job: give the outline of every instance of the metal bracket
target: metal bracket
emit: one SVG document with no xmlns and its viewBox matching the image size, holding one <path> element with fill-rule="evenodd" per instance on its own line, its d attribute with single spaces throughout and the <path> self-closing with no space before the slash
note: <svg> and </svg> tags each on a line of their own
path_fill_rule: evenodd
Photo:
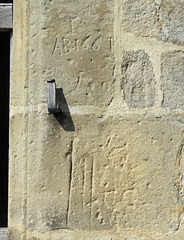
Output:
<svg viewBox="0 0 184 240">
<path fill-rule="evenodd" d="M 49 113 L 56 113 L 61 112 L 61 109 L 58 107 L 57 102 L 56 88 L 56 84 L 54 79 L 50 79 L 48 80 L 47 81 L 47 95 L 48 109 Z"/>
</svg>

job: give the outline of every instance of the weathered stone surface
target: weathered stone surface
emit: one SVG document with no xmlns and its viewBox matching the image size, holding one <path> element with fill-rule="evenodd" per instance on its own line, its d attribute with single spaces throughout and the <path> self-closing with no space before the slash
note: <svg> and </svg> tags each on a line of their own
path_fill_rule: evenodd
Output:
<svg viewBox="0 0 184 240">
<path fill-rule="evenodd" d="M 143 51 L 139 51 L 135 52 L 131 51 L 129 52 L 123 52 L 123 57 L 121 66 L 122 72 L 122 85 L 121 85 L 123 92 L 123 97 L 127 104 L 129 108 L 141 108 L 150 107 L 154 105 L 155 101 L 155 77 L 153 73 L 153 70 L 152 65 L 147 54 Z"/>
<path fill-rule="evenodd" d="M 73 116 L 76 128 L 75 134 L 62 130 L 60 124 L 51 116 L 45 116 L 31 115 L 29 119 L 29 137 L 28 141 L 29 149 L 29 160 L 27 164 L 27 205 L 27 227 L 28 231 L 44 232 L 64 228 L 101 231 L 105 230 L 118 231 L 125 230 L 134 234 L 164 234 L 168 232 L 174 233 L 180 226 L 183 201 L 183 143 L 184 139 L 183 132 L 183 126 L 169 121 L 153 118 L 130 117 L 124 118 L 99 118 L 95 116 Z M 17 219 L 10 214 L 11 218 Z"/>
<path fill-rule="evenodd" d="M 21 239 L 21 233 L 15 228 L 10 227 L 8 231 L 8 240 L 16 240 Z"/>
<path fill-rule="evenodd" d="M 31 124 L 30 126 L 29 149 L 29 157 L 27 177 L 27 198 L 28 196 L 27 205 L 27 228 L 31 231 L 36 229 L 40 232 L 59 229 L 63 228 L 67 228 L 68 216 L 69 193 L 70 189 L 71 162 L 73 145 L 72 136 L 72 132 L 65 132 L 55 118 L 51 115 L 40 116 L 33 113 L 30 119 Z M 39 143 L 35 138 L 36 134 L 39 141 Z"/>
<path fill-rule="evenodd" d="M 184 52 L 182 51 L 171 51 L 173 52 L 169 52 L 162 55 L 162 60 L 161 79 L 162 83 L 163 99 L 163 106 L 166 107 L 173 109 L 177 108 L 184 109 L 184 94 L 183 96 L 184 88 L 183 82 L 184 80 Z"/>
<path fill-rule="evenodd" d="M 138 36 L 149 37 L 155 37 L 160 40 L 169 41 L 179 44 L 184 44 L 184 29 L 183 24 L 184 18 L 183 14 L 184 8 L 184 4 L 182 1 L 164 0 L 159 1 L 153 0 L 143 1 L 145 0 L 137 0 L 133 1 L 125 0 L 122 6 L 122 28 L 124 32 L 129 32 L 133 33 Z"/>
<path fill-rule="evenodd" d="M 9 190 L 9 217 L 10 219 L 21 223 L 25 223 L 24 215 L 25 201 L 26 197 L 25 193 L 26 175 L 26 167 L 25 169 L 26 164 L 23 157 L 25 153 L 26 149 L 25 145 L 23 143 L 27 140 L 23 136 L 24 133 L 25 135 L 26 125 L 26 118 L 25 116 L 24 118 L 22 114 L 16 114 L 18 115 L 13 115 L 10 119 L 10 145 L 11 147 L 9 151 L 10 159 L 11 160 L 9 164 L 9 184 L 11 187 Z"/>
<path fill-rule="evenodd" d="M 8 213 L 9 239 L 19 239 L 24 236 L 18 230 L 16 225 L 15 229 L 12 225 L 12 222 L 15 222 L 19 225 L 26 226 L 26 185 L 27 173 L 26 169 L 27 159 L 27 111 L 23 111 L 23 106 L 27 105 L 27 91 L 26 87 L 27 77 L 27 43 L 26 28 L 27 24 L 26 19 L 26 5 L 25 1 L 21 1 L 17 0 L 14 4 L 16 11 L 14 11 L 14 16 L 16 20 L 14 23 L 14 31 L 15 31 L 13 48 L 14 48 L 12 59 L 11 69 L 10 106 L 10 126 L 9 135 L 10 133 L 9 142 L 9 196 L 8 205 L 9 203 Z"/>
<path fill-rule="evenodd" d="M 77 2 L 65 0 L 61 5 L 60 1 L 53 2 L 47 1 L 43 10 L 44 12 L 42 27 L 42 57 L 42 66 L 45 78 L 55 78 L 59 87 L 63 89 L 67 102 L 71 105 L 87 105 L 102 106 L 109 105 L 113 96 L 113 51 L 112 47 L 113 21 L 113 8 L 114 2 L 113 0 L 99 1 L 78 1 Z"/>
<path fill-rule="evenodd" d="M 184 159 L 183 155 L 184 135 L 183 121 L 177 121 L 183 116 L 178 113 L 178 118 L 173 116 L 175 107 L 183 110 L 182 84 L 183 64 L 183 51 L 177 52 L 172 50 L 183 48 L 172 44 L 165 44 L 149 41 L 151 37 L 172 41 L 172 28 L 180 28 L 173 21 L 175 13 L 170 9 L 171 1 L 116 1 L 112 0 L 88 1 L 54 0 L 32 1 L 18 0 L 14 2 L 14 47 L 11 80 L 10 145 L 9 239 L 52 240 L 151 240 L 155 239 L 170 240 L 183 240 L 184 225 L 183 214 L 183 179 Z M 47 109 L 46 80 L 55 77 L 59 93 L 64 92 L 62 109 L 66 111 L 59 116 L 49 115 Z M 122 32 L 134 33 L 132 39 L 142 41 L 138 36 L 145 36 L 143 45 L 129 44 L 127 51 Z M 168 22 L 167 11 L 171 12 L 171 27 L 160 23 Z M 160 106 L 162 95 L 160 90 L 164 92 L 163 106 L 169 108 L 168 113 Z M 161 19 L 162 6 L 168 2 L 169 6 L 165 8 Z M 182 39 L 182 35 L 176 35 L 176 39 Z M 154 51 L 160 49 L 161 53 Z"/>
<path fill-rule="evenodd" d="M 148 234 L 174 232 L 179 227 L 180 221 L 180 210 L 183 200 L 179 193 L 182 187 L 180 182 L 182 171 L 182 165 L 183 159 L 182 155 L 183 141 L 183 127 L 181 128 L 172 123 L 161 120 L 153 119 L 138 119 L 134 118 L 120 119 L 110 118 L 106 120 L 100 119 L 95 119 L 96 125 L 86 116 L 83 121 L 89 121 L 87 126 L 82 125 L 77 133 L 73 144 L 71 186 L 68 226 L 73 229 L 112 230 L 120 230 L 122 229 L 136 233 Z M 89 137 L 86 142 L 86 135 Z"/>
<path fill-rule="evenodd" d="M 122 232 L 118 234 L 108 234 L 107 232 L 89 231 L 88 232 L 82 231 L 61 230 L 56 230 L 58 231 L 53 231 L 49 233 L 41 234 L 40 234 L 36 232 L 32 233 L 28 233 L 26 237 L 27 240 L 78 240 L 156 240 L 154 239 L 163 240 L 183 240 L 183 235 L 176 232 L 175 234 L 169 233 L 164 236 L 160 236 L 158 235 L 152 237 L 146 236 L 147 237 L 133 235 L 129 234 L 126 232 Z M 16 239 L 20 239 L 21 237 L 20 235 L 15 235 L 19 237 L 12 238 L 13 240 Z M 16 232 L 11 231 L 12 237 L 14 233 L 16 234 Z"/>
<path fill-rule="evenodd" d="M 157 32 L 158 32 L 156 22 L 156 10 L 155 1 L 153 0 L 146 0 L 148 1 L 140 0 L 124 0 L 122 6 L 122 30 L 125 32 L 130 32 L 135 34 L 139 36 L 146 36 L 144 37 L 151 36 L 156 36 Z"/>
<path fill-rule="evenodd" d="M 182 1 L 177 1 L 169 0 L 171 1 L 163 0 L 162 1 L 160 9 L 160 21 L 162 32 L 166 38 L 174 43 L 176 43 L 180 44 L 180 43 L 184 44 L 184 23 L 183 25 L 184 19 L 184 14 L 183 16 L 184 8 L 184 2 Z"/>
<path fill-rule="evenodd" d="M 25 1 L 18 0 L 14 5 L 14 11 L 13 15 L 14 19 L 13 27 L 16 34 L 13 35 L 13 52 L 11 62 L 11 66 L 10 97 L 10 105 L 13 106 L 23 106 L 27 105 L 27 99 L 28 77 L 28 45 L 27 24 L 27 19 L 26 12 L 28 15 L 28 9 Z M 11 107 L 10 110 L 11 112 Z"/>
</svg>

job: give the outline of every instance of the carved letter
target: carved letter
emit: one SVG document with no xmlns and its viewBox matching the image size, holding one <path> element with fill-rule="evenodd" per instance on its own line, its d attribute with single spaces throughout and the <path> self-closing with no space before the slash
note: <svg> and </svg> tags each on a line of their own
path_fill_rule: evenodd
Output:
<svg viewBox="0 0 184 240">
<path fill-rule="evenodd" d="M 58 51 L 61 56 L 61 54 L 60 45 L 58 40 L 56 37 L 56 39 L 53 49 L 52 53 L 53 55 Z"/>
<path fill-rule="evenodd" d="M 65 38 L 61 39 L 63 40 L 63 47 L 64 53 L 69 53 L 71 49 L 70 50 L 70 46 L 69 46 L 71 42 L 67 39 Z"/>
</svg>

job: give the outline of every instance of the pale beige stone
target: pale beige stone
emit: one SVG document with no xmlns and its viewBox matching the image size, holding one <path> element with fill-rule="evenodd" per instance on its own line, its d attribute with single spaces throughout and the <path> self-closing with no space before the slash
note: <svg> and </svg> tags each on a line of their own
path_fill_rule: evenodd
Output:
<svg viewBox="0 0 184 240">
<path fill-rule="evenodd" d="M 25 215 L 26 209 L 26 173 L 27 145 L 27 116 L 26 112 L 22 111 L 19 112 L 17 111 L 13 113 L 13 106 L 21 107 L 27 105 L 27 91 L 26 87 L 27 77 L 27 57 L 28 57 L 26 49 L 27 49 L 26 24 L 27 24 L 26 18 L 26 3 L 23 1 L 16 1 L 15 5 L 16 11 L 14 11 L 14 16 L 16 20 L 14 23 L 14 30 L 17 34 L 14 35 L 13 53 L 12 60 L 11 68 L 10 95 L 10 127 L 9 134 L 10 132 L 9 143 L 9 199 L 8 201 L 9 205 L 8 212 L 9 216 L 8 223 L 9 224 L 10 219 L 22 225 L 26 225 Z M 18 234 L 13 237 L 16 238 L 18 239 Z"/>
<path fill-rule="evenodd" d="M 14 228 L 9 227 L 8 234 L 8 239 L 10 240 L 14 240 L 21 239 L 21 233 L 16 229 L 12 229 Z"/>
<path fill-rule="evenodd" d="M 151 36 L 155 36 L 158 34 L 159 28 L 157 28 L 157 22 L 156 24 L 157 14 L 157 10 L 156 5 L 154 0 L 146 0 L 148 1 L 140 0 L 134 0 L 136 1 L 130 0 L 124 0 L 122 4 L 122 30 L 125 32 L 130 32 L 135 34 L 138 36 L 144 36 L 146 37 Z"/>
<path fill-rule="evenodd" d="M 10 127 L 11 125 L 10 134 L 11 138 L 10 139 L 10 145 L 11 147 L 9 151 L 9 155 L 11 156 L 11 160 L 14 159 L 14 161 L 10 161 L 9 166 L 9 183 L 11 187 L 10 191 L 9 192 L 9 217 L 15 221 L 19 221 L 22 217 L 22 211 L 24 199 L 24 191 L 23 187 L 25 178 L 25 165 L 22 158 L 20 146 L 23 145 L 22 141 L 23 141 L 22 137 L 23 127 L 23 116 L 19 115 L 15 115 L 17 116 L 13 116 L 10 120 Z"/>
<path fill-rule="evenodd" d="M 36 229 L 41 232 L 63 228 L 67 228 L 69 196 L 70 186 L 71 163 L 73 143 L 72 138 L 72 133 L 64 132 L 58 122 L 52 115 L 40 116 L 33 115 L 30 120 L 31 124 L 30 128 L 29 149 L 29 157 L 27 177 L 27 226 L 30 232 Z M 35 133 L 33 130 L 34 124 L 35 122 Z M 35 141 L 37 139 L 40 141 Z"/>
<path fill-rule="evenodd" d="M 45 6 L 43 9 L 44 13 L 41 34 L 42 53 L 41 57 L 42 61 L 42 66 L 45 78 L 55 78 L 58 83 L 58 87 L 63 88 L 64 93 L 69 104 L 76 105 L 85 105 L 104 106 L 109 105 L 112 99 L 114 86 L 113 83 L 113 51 L 112 47 L 113 43 L 113 10 L 114 0 L 109 0 L 107 1 L 76 1 L 62 1 L 62 5 L 59 1 L 54 2 L 46 1 Z"/>
<path fill-rule="evenodd" d="M 180 189 L 181 167 L 178 162 L 184 159 L 179 160 L 183 141 L 183 128 L 177 126 L 173 123 L 155 119 L 141 119 L 135 118 L 120 119 L 110 118 L 106 120 L 100 119 L 96 120 L 97 126 L 93 125 L 92 121 L 89 126 L 83 126 L 77 134 L 74 140 L 72 166 L 71 189 L 69 215 L 69 224 L 70 228 L 83 229 L 120 231 L 122 228 L 133 233 L 139 232 L 146 235 L 150 234 L 173 232 L 179 227 L 180 221 L 180 215 L 177 210 L 183 201 L 179 194 Z M 85 136 L 89 136 L 87 142 Z"/>
<path fill-rule="evenodd" d="M 168 240 L 183 240 L 184 232 L 183 225 L 183 170 L 184 166 L 183 149 L 184 140 L 182 83 L 183 51 L 175 52 L 176 46 L 172 45 L 173 28 L 179 29 L 175 23 L 163 26 L 168 30 L 168 35 L 162 32 L 161 25 L 158 24 L 158 12 L 162 7 L 161 1 L 116 1 L 110 0 L 90 1 L 50 0 L 38 1 L 16 0 L 14 4 L 14 49 L 12 63 L 10 99 L 10 163 L 9 208 L 9 239 L 42 240 L 149 240 L 157 239 Z M 49 115 L 47 108 L 47 92 L 46 79 L 54 78 L 61 94 L 61 87 L 66 101 L 61 107 L 64 112 L 59 116 Z M 174 7 L 172 17 L 181 19 L 179 10 Z M 157 46 L 157 40 L 152 37 L 171 43 Z M 177 41 L 182 39 L 182 35 L 175 32 Z M 167 22 L 167 7 L 162 20 Z M 159 104 L 164 92 L 163 105 Z M 130 35 L 130 44 L 124 44 L 128 39 Z M 170 7 L 175 3 L 167 1 Z M 123 32 L 129 32 L 124 39 Z M 131 44 L 135 40 L 138 45 Z M 155 54 L 155 49 L 160 51 Z"/>
<path fill-rule="evenodd" d="M 146 117 L 118 118 L 97 118 L 93 116 L 73 116 L 76 127 L 76 131 L 73 142 L 71 142 L 71 134 L 54 128 L 60 125 L 51 117 L 42 117 L 40 123 L 43 123 L 40 133 L 41 141 L 47 141 L 40 145 L 44 148 L 40 151 L 39 158 L 35 151 L 36 145 L 30 136 L 30 148 L 27 178 L 27 217 L 28 231 L 46 232 L 50 230 L 63 229 L 89 230 L 118 232 L 125 231 L 129 234 L 151 237 L 157 234 L 162 235 L 167 233 L 174 234 L 181 226 L 183 207 L 183 148 L 184 130 L 182 125 L 172 121 Z M 30 129 L 33 137 L 37 130 L 38 120 L 34 115 L 34 119 L 30 118 L 32 125 Z M 73 237 L 69 233 L 69 239 L 77 239 L 75 232 Z M 104 239 L 99 237 L 89 237 L 89 239 Z M 47 127 L 46 121 L 50 121 L 50 128 Z M 58 150 L 62 150 L 58 157 Z M 129 239 L 142 239 L 137 237 Z M 81 236 L 79 239 L 86 239 Z"/>
<path fill-rule="evenodd" d="M 184 5 L 183 1 L 163 0 L 162 1 L 150 0 L 145 1 L 143 0 L 124 0 L 122 6 L 122 30 L 125 32 L 130 32 L 138 36 L 149 37 L 154 37 L 159 40 L 167 41 L 171 41 L 175 44 L 183 44 L 184 40 L 184 34 L 183 23 L 184 19 L 183 15 Z"/>
</svg>

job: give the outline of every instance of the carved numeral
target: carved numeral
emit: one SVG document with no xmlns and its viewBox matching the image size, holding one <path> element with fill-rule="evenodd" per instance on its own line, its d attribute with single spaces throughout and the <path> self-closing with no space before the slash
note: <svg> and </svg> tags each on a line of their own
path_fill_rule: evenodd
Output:
<svg viewBox="0 0 184 240">
<path fill-rule="evenodd" d="M 102 41 L 103 40 L 101 36 L 94 38 L 91 35 L 86 37 L 80 42 L 80 39 L 75 39 L 71 40 L 65 37 L 62 38 L 62 41 L 58 42 L 60 41 L 57 39 L 56 40 L 53 47 L 52 54 L 56 54 L 57 50 L 61 56 L 62 53 L 67 54 L 71 52 L 71 51 L 88 50 L 98 51 L 101 47 Z M 112 46 L 112 40 L 113 39 L 109 38 L 109 47 L 111 50 Z"/>
<path fill-rule="evenodd" d="M 100 35 L 99 37 L 95 39 L 95 40 L 92 44 L 91 48 L 94 50 L 98 50 L 100 47 L 101 46 L 97 43 L 100 41 L 98 41 L 101 37 Z"/>
<path fill-rule="evenodd" d="M 83 40 L 81 45 L 82 49 L 87 50 L 90 48 L 90 43 L 89 43 L 91 36 L 88 36 L 83 39 L 85 40 Z"/>
</svg>

